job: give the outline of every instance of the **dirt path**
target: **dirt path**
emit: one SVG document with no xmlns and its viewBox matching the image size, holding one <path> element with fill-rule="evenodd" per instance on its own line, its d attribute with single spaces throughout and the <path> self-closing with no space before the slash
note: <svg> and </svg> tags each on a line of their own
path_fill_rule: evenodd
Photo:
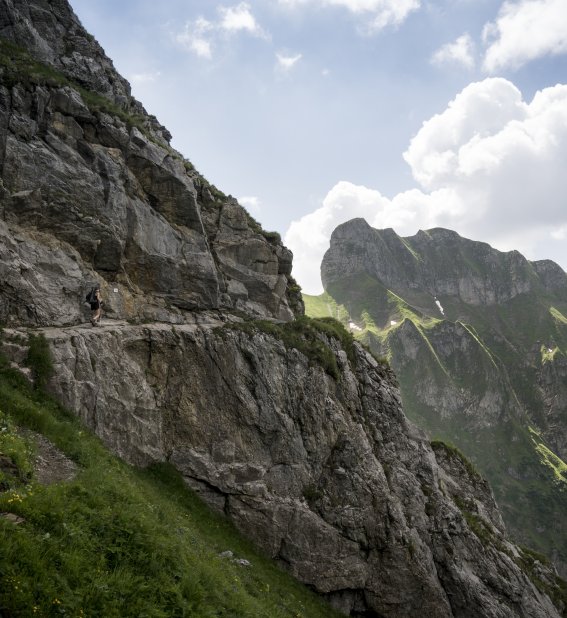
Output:
<svg viewBox="0 0 567 618">
<path fill-rule="evenodd" d="M 58 482 L 73 480 L 77 474 L 79 469 L 77 465 L 44 436 L 38 433 L 26 430 L 26 435 L 30 436 L 35 443 L 37 450 L 37 454 L 34 463 L 34 476 L 37 481 L 44 485 L 49 485 Z"/>
</svg>

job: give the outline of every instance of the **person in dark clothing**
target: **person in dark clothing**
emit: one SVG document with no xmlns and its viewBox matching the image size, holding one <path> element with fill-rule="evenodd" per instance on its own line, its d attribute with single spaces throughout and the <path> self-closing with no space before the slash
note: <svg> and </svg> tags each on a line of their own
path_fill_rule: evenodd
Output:
<svg viewBox="0 0 567 618">
<path fill-rule="evenodd" d="M 101 298 L 100 287 L 97 286 L 92 290 L 90 298 L 90 305 L 92 314 L 91 317 L 91 324 L 94 326 L 100 326 L 100 322 L 102 311 L 103 302 Z"/>
</svg>

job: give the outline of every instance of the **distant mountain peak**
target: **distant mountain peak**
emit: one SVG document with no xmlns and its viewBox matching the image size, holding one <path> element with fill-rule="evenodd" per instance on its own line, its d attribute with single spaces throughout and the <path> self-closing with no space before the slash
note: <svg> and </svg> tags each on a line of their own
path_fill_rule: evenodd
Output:
<svg viewBox="0 0 567 618">
<path fill-rule="evenodd" d="M 377 231 L 362 219 L 354 219 L 337 227 L 331 238 L 331 245 L 324 257 L 321 269 L 323 283 L 326 290 L 338 281 L 366 273 L 391 290 L 402 295 L 409 293 L 415 301 L 420 292 L 433 297 L 451 296 L 471 305 L 491 305 L 503 303 L 520 294 L 537 293 L 553 293 L 567 299 L 567 276 L 558 265 L 551 261 L 530 262 L 517 251 L 501 252 L 484 242 L 470 240 L 451 230 L 439 227 L 417 232 L 414 236 L 402 237 L 390 228 Z"/>
<path fill-rule="evenodd" d="M 567 575 L 567 525 L 559 524 L 567 507 L 567 274 L 552 260 L 530 261 L 517 251 L 500 252 L 486 243 L 464 238 L 452 230 L 441 228 L 418 231 L 414 236 L 402 237 L 390 229 L 375 230 L 357 218 L 335 229 L 321 267 L 325 293 L 320 297 L 304 297 L 308 314 L 318 318 L 330 315 L 358 328 L 350 330 L 379 356 L 387 357 L 398 378 L 406 413 L 421 427 L 461 448 L 491 481 L 506 520 L 518 540 L 546 552 Z"/>
</svg>

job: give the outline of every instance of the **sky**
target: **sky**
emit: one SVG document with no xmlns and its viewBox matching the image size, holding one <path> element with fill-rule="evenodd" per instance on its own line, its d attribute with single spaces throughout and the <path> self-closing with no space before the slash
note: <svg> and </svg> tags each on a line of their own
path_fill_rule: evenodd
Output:
<svg viewBox="0 0 567 618">
<path fill-rule="evenodd" d="M 76 13 L 131 84 L 133 93 L 173 134 L 172 145 L 188 158 L 205 177 L 225 193 L 235 196 L 266 229 L 279 231 L 294 255 L 294 275 L 306 293 L 321 293 L 320 264 L 334 227 L 354 217 L 363 217 L 376 229 L 391 227 L 403 237 L 431 227 L 447 227 L 470 239 L 487 242 L 503 251 L 517 249 L 530 259 L 553 259 L 567 270 L 567 0 L 161 0 L 70 0 Z"/>
</svg>

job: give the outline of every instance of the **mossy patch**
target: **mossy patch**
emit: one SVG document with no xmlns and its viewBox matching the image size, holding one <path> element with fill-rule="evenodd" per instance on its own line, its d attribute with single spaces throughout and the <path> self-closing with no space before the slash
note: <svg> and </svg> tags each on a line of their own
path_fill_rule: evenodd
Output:
<svg viewBox="0 0 567 618">
<path fill-rule="evenodd" d="M 550 348 L 542 344 L 540 350 L 541 356 L 541 360 L 542 364 L 550 363 L 553 362 L 556 356 L 560 351 L 557 346 Z"/>
<path fill-rule="evenodd" d="M 462 451 L 452 444 L 440 439 L 435 439 L 430 442 L 433 450 L 437 452 L 441 451 L 450 459 L 457 460 L 466 470 L 472 478 L 478 481 L 482 481 L 482 476 L 472 462 L 466 457 Z"/>
<path fill-rule="evenodd" d="M 554 476 L 555 482 L 559 483 L 562 490 L 567 491 L 567 464 L 550 449 L 542 440 L 539 432 L 532 427 L 528 427 L 536 452 L 540 457 L 541 463 L 552 471 Z"/>
</svg>

